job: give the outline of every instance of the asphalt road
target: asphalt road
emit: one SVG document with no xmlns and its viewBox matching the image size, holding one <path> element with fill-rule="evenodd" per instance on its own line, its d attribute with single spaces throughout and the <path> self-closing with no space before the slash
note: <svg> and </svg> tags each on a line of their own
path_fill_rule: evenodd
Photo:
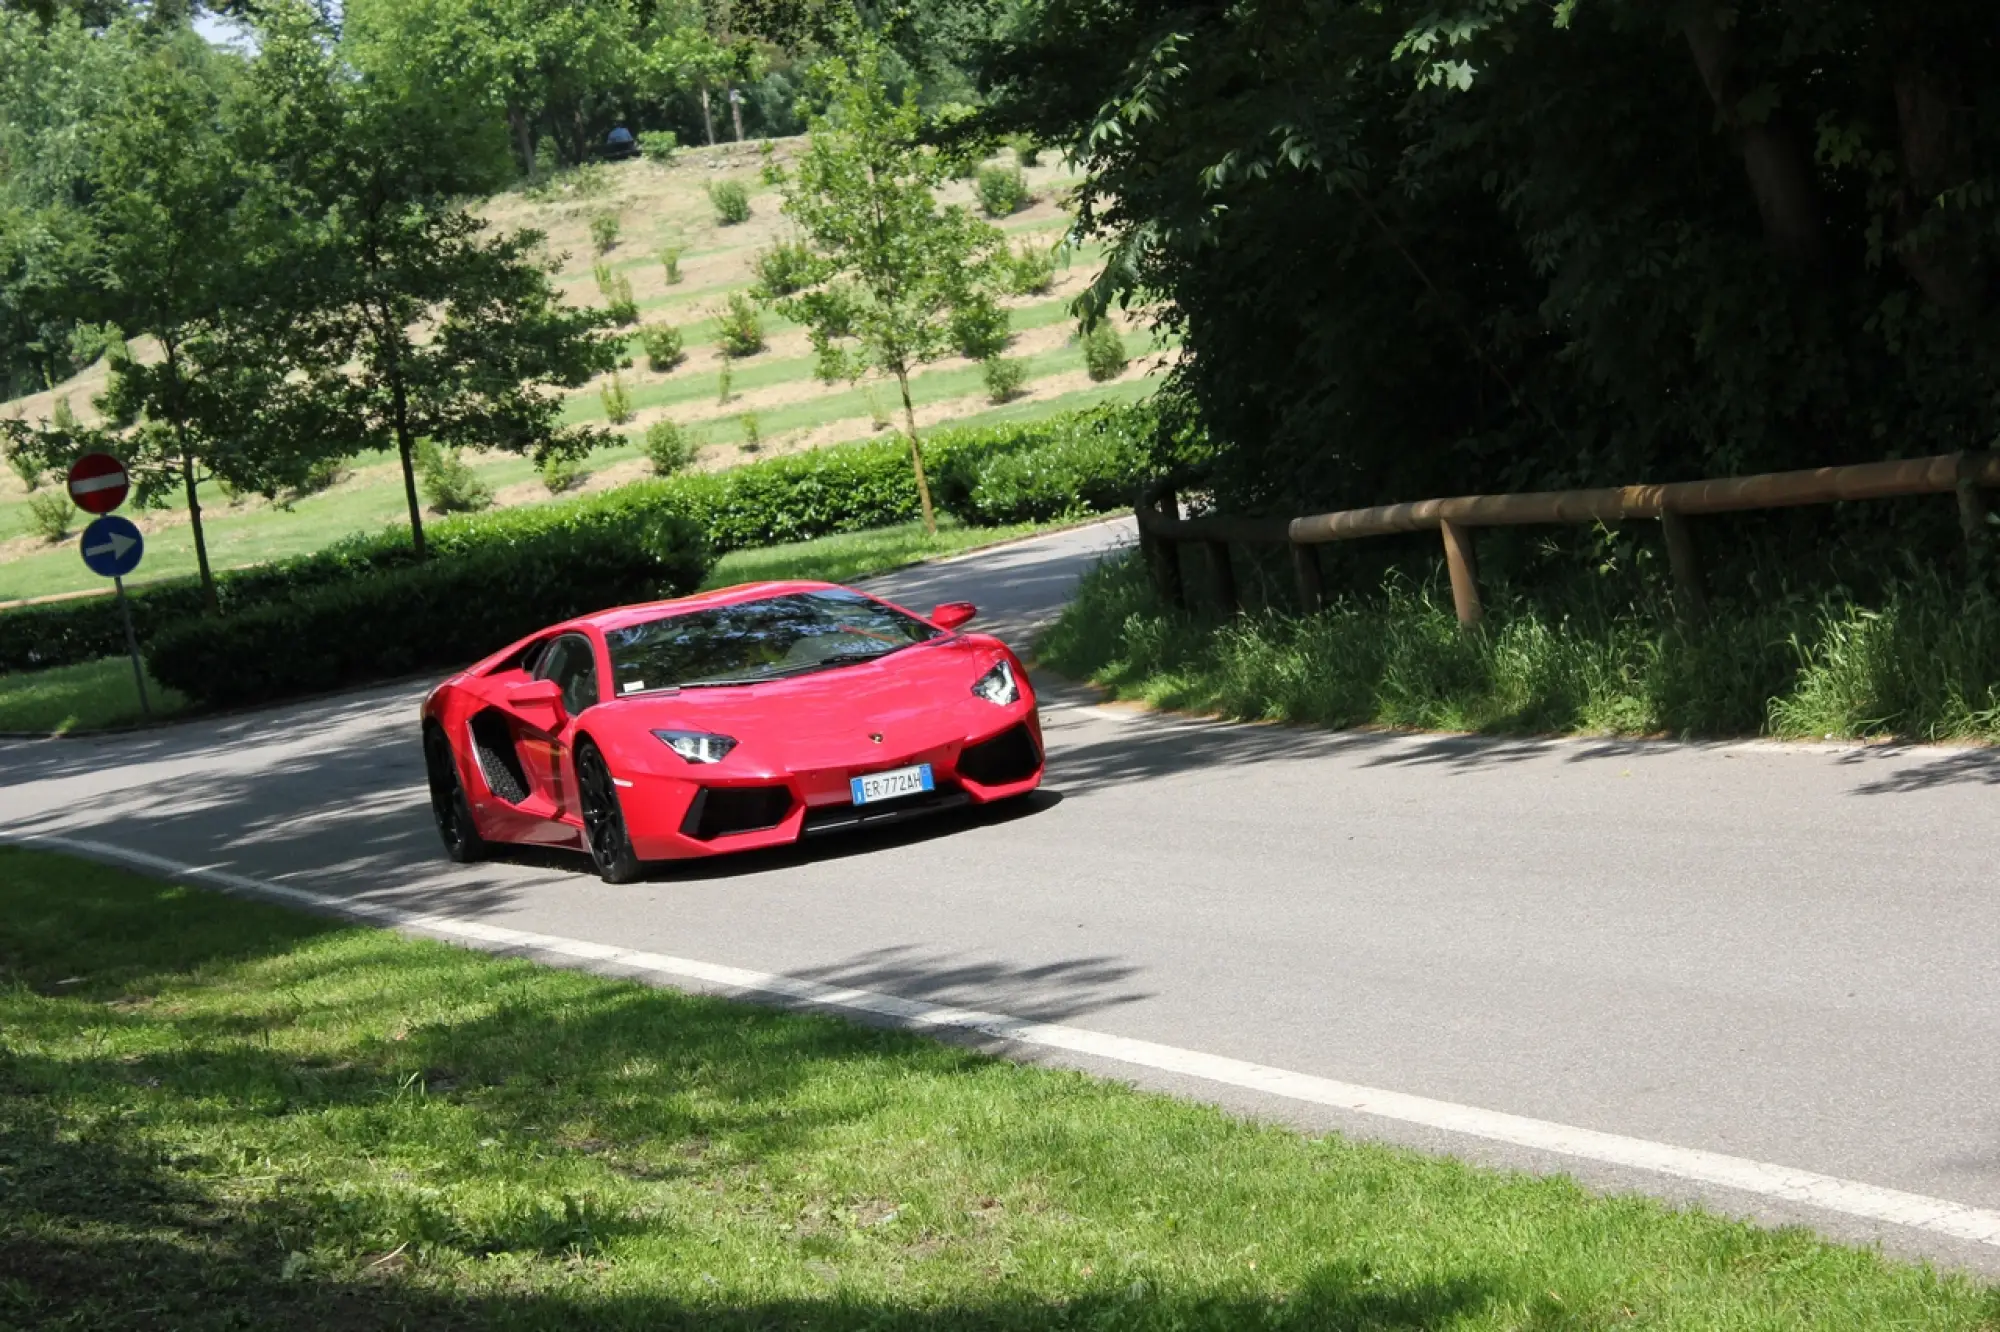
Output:
<svg viewBox="0 0 2000 1332">
<path fill-rule="evenodd" d="M 1588 1130 L 1795 1168 L 1985 1209 L 2000 1209 L 2000 758 L 1982 751 L 1403 737 L 1191 722 L 1094 707 L 1073 691 L 1047 691 L 1048 793 L 1013 816 L 954 818 L 775 854 L 685 867 L 634 887 L 608 887 L 560 855 L 455 869 L 439 853 L 424 797 L 414 715 L 422 687 L 405 686 L 106 739 L 0 744 L 0 832 L 79 839 L 339 898 L 1056 1023 Z M 1024 1050 L 1313 1128 L 1336 1127 L 1527 1169 L 1564 1169 L 1601 1188 L 1638 1188 L 2000 1274 L 2000 1248 L 1800 1203 L 1214 1084 L 1183 1070 Z M 878 579 L 881 591 L 916 607 L 951 598 L 981 603 L 983 624 L 1021 640 L 1057 611 L 1079 571 L 1130 533 L 1114 523 Z"/>
</svg>

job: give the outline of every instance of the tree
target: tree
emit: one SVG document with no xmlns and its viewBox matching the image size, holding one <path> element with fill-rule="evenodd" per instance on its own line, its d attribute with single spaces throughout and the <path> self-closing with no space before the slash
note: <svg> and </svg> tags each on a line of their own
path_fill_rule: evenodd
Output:
<svg viewBox="0 0 2000 1332">
<path fill-rule="evenodd" d="M 115 357 L 109 390 L 98 401 L 145 496 L 177 484 L 188 508 L 205 603 L 212 614 L 218 607 L 199 489 L 210 478 L 269 494 L 301 477 L 322 437 L 305 424 L 312 413 L 289 354 L 297 346 L 284 334 L 286 276 L 282 265 L 268 262 L 289 223 L 241 155 L 234 67 L 190 34 L 181 33 L 157 43 L 130 69 L 95 138 L 90 210 L 100 281 L 123 326 L 157 341 L 157 358 Z"/>
<path fill-rule="evenodd" d="M 392 448 L 400 458 L 415 551 L 426 553 L 415 465 L 419 440 L 532 453 L 536 462 L 579 456 L 604 437 L 602 431 L 562 427 L 558 388 L 573 388 L 616 364 L 619 342 L 602 334 L 603 314 L 564 306 L 548 281 L 550 268 L 537 260 L 539 233 L 492 234 L 458 199 L 478 184 L 477 157 L 454 148 L 481 135 L 477 108 L 439 98 L 423 81 L 354 76 L 340 63 L 310 9 L 275 7 L 267 18 L 255 81 L 273 134 L 268 150 L 298 209 L 309 210 L 315 224 L 294 265 L 304 276 L 290 324 L 292 338 L 315 355 L 313 389 L 332 432 L 353 448 Z"/>
<path fill-rule="evenodd" d="M 882 80 L 881 45 L 872 37 L 859 37 L 848 57 L 825 62 L 815 71 L 828 99 L 828 110 L 812 122 L 810 142 L 785 188 L 784 212 L 796 223 L 810 256 L 804 267 L 805 288 L 788 295 L 766 294 L 769 304 L 808 329 L 822 380 L 856 379 L 870 367 L 894 377 L 900 389 L 915 478 L 927 532 L 936 528 L 909 383 L 912 370 L 952 352 L 956 328 L 994 318 L 1000 233 L 960 206 L 939 207 L 932 191 L 952 174 L 949 158 L 922 143 L 923 122 L 913 87 L 899 101 L 891 98 Z"/>
</svg>

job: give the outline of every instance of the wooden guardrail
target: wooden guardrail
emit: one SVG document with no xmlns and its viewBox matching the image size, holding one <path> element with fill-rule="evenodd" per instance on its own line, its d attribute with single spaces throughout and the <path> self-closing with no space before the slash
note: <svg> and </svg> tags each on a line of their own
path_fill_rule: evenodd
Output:
<svg viewBox="0 0 2000 1332">
<path fill-rule="evenodd" d="M 1658 520 L 1662 525 L 1679 604 L 1691 618 L 1705 615 L 1705 601 L 1694 545 L 1684 519 L 1701 515 L 1859 500 L 1954 494 L 1968 545 L 1983 546 L 1986 510 L 1981 488 L 2000 488 L 2000 454 L 1960 453 L 1922 458 L 1672 484 L 1435 499 L 1291 518 L 1180 517 L 1177 492 L 1163 485 L 1142 491 L 1136 512 L 1142 549 L 1164 594 L 1178 606 L 1187 604 L 1178 549 L 1195 542 L 1207 548 L 1222 609 L 1233 614 L 1240 608 L 1230 551 L 1232 543 L 1289 546 L 1302 606 L 1310 613 L 1323 604 L 1317 546 L 1330 542 L 1433 529 L 1441 533 L 1458 619 L 1469 628 L 1482 616 L 1471 531 L 1479 527 Z"/>
</svg>

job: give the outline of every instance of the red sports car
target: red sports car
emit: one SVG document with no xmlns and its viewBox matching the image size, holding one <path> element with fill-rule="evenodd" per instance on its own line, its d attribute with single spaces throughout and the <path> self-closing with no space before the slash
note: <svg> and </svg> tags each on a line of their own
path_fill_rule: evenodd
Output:
<svg viewBox="0 0 2000 1332">
<path fill-rule="evenodd" d="M 946 603 L 924 618 L 860 591 L 815 581 L 745 585 L 677 600 L 616 608 L 559 624 L 506 648 L 433 688 L 421 710 L 432 809 L 449 856 L 470 862 L 499 842 L 582 849 L 609 883 L 633 881 L 646 863 L 788 844 L 803 836 L 1024 795 L 1042 780 L 1043 749 L 1035 696 L 1019 659 L 995 637 L 957 632 L 976 612 L 969 603 Z"/>
</svg>

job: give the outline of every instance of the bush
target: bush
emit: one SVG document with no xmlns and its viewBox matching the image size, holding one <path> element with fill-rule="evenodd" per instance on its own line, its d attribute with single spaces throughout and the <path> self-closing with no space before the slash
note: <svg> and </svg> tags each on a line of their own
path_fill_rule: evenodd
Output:
<svg viewBox="0 0 2000 1332">
<path fill-rule="evenodd" d="M 480 511 L 490 506 L 493 499 L 492 491 L 464 460 L 459 449 L 442 449 L 427 440 L 418 445 L 415 461 L 421 488 L 434 511 L 443 514 Z"/>
<path fill-rule="evenodd" d="M 545 486 L 551 494 L 562 494 L 581 485 L 588 475 L 579 460 L 552 454 L 542 462 L 538 470 Z"/>
<path fill-rule="evenodd" d="M 738 291 L 730 294 L 724 307 L 718 313 L 718 340 L 725 356 L 733 359 L 753 355 L 764 350 L 766 343 L 757 306 L 748 294 Z"/>
<path fill-rule="evenodd" d="M 628 391 L 618 371 L 614 370 L 610 382 L 600 389 L 600 398 L 608 421 L 615 425 L 630 423 L 635 414 Z"/>
<path fill-rule="evenodd" d="M 755 412 L 745 412 L 739 418 L 743 433 L 743 450 L 750 453 L 757 453 L 762 447 L 759 418 Z"/>
<path fill-rule="evenodd" d="M 557 621 L 610 605 L 683 595 L 697 588 L 711 563 L 696 526 L 675 516 L 608 509 L 594 515 L 599 521 L 557 523 L 517 540 L 446 553 L 419 565 L 374 573 L 221 618 L 195 618 L 159 631 L 145 652 L 155 679 L 208 705 L 240 705 L 461 666 Z"/>
<path fill-rule="evenodd" d="M 659 255 L 664 271 L 665 281 L 670 285 L 677 285 L 683 281 L 684 275 L 680 266 L 680 259 L 682 252 L 680 247 L 669 246 L 661 248 Z"/>
<path fill-rule="evenodd" d="M 52 544 L 63 540 L 69 533 L 75 509 L 66 492 L 52 491 L 34 493 L 28 501 L 30 522 L 34 532 L 44 540 Z"/>
<path fill-rule="evenodd" d="M 990 165 L 978 169 L 975 186 L 977 197 L 984 212 L 990 217 L 1004 217 L 1018 211 L 1029 202 L 1029 195 L 1024 175 L 1018 167 Z"/>
<path fill-rule="evenodd" d="M 816 272 L 817 264 L 810 248 L 802 242 L 780 242 L 755 256 L 756 292 L 763 300 L 789 296 L 810 286 L 817 280 Z"/>
<path fill-rule="evenodd" d="M 1040 160 L 1040 146 L 1031 134 L 1021 133 L 1009 137 L 1007 143 L 1013 149 L 1018 165 L 1024 168 L 1038 167 Z"/>
<path fill-rule="evenodd" d="M 619 217 L 614 213 L 607 212 L 594 215 L 588 222 L 595 252 L 601 256 L 616 247 L 620 235 L 621 225 Z"/>
<path fill-rule="evenodd" d="M 639 336 L 651 369 L 655 372 L 664 373 L 672 370 L 686 360 L 682 335 L 675 325 L 660 323 L 645 326 L 640 331 Z"/>
<path fill-rule="evenodd" d="M 676 155 L 679 147 L 677 136 L 672 130 L 640 131 L 636 137 L 641 153 L 650 161 L 662 164 L 670 163 Z"/>
<path fill-rule="evenodd" d="M 718 372 L 718 405 L 725 405 L 732 400 L 732 361 L 725 349 Z"/>
<path fill-rule="evenodd" d="M 996 405 L 1008 402 L 1020 393 L 1028 377 L 1028 366 L 1022 359 L 993 356 L 983 362 L 982 371 L 990 402 Z"/>
<path fill-rule="evenodd" d="M 773 186 L 782 184 L 787 178 L 785 167 L 776 160 L 774 143 L 766 139 L 759 148 L 760 164 L 760 179 L 764 184 Z"/>
<path fill-rule="evenodd" d="M 600 261 L 593 265 L 593 274 L 598 288 L 606 303 L 607 311 L 617 325 L 628 325 L 636 322 L 638 314 L 637 306 L 629 278 L 614 272 L 608 264 Z"/>
<path fill-rule="evenodd" d="M 690 433 L 671 420 L 663 419 L 648 427 L 644 439 L 644 450 L 655 475 L 665 477 L 685 471 L 694 462 L 699 450 L 699 445 Z"/>
<path fill-rule="evenodd" d="M 427 546 L 438 557 L 533 540 L 545 528 L 597 523 L 601 513 L 675 514 L 694 522 L 717 553 L 907 522 L 919 513 L 906 442 L 899 438 L 774 457 L 724 471 L 643 480 L 612 491 L 534 506 L 460 514 L 427 525 Z M 1022 424 L 934 432 L 924 448 L 938 502 L 949 512 L 976 522 L 995 500 L 985 493 L 973 503 L 983 457 L 1045 445 L 1069 431 L 1085 428 L 1124 434 L 1136 455 L 1151 432 L 1149 409 L 1129 408 Z M 225 618 L 299 597 L 318 588 L 416 564 L 407 528 L 399 525 L 351 537 L 312 554 L 217 576 L 217 591 Z M 115 599 L 96 597 L 0 611 L 0 672 L 26 671 L 87 661 L 124 652 L 123 632 Z M 143 646 L 171 625 L 202 613 L 200 584 L 191 577 L 145 586 L 129 594 L 135 632 Z M 434 447 L 419 447 L 420 475 Z M 1102 497 L 1106 488 L 1092 487 L 1085 498 Z"/>
<path fill-rule="evenodd" d="M 748 191 L 742 183 L 737 181 L 722 181 L 709 184 L 707 190 L 718 224 L 726 226 L 742 224 L 748 221 L 752 212 Z"/>
<path fill-rule="evenodd" d="M 1007 261 L 1007 284 L 1010 291 L 1017 295 L 1037 295 L 1047 293 L 1053 285 L 1057 260 L 1053 251 L 1027 242 L 1014 251 Z"/>
<path fill-rule="evenodd" d="M 7 450 L 6 457 L 9 467 L 15 474 L 26 491 L 32 493 L 39 489 L 42 478 L 42 469 L 39 463 L 31 453 L 20 447 Z"/>
<path fill-rule="evenodd" d="M 951 332 L 955 348 L 960 355 L 970 360 L 983 361 L 997 356 L 1005 350 L 1012 338 L 1008 311 L 989 301 L 979 301 L 954 310 L 951 322 Z"/>
<path fill-rule="evenodd" d="M 1116 378 L 1124 372 L 1129 362 L 1122 335 L 1108 320 L 1101 320 L 1083 334 L 1081 342 L 1087 373 L 1093 382 L 1104 382 Z"/>
<path fill-rule="evenodd" d="M 1153 417 L 1146 407 L 1101 408 L 1033 422 L 935 433 L 930 440 L 934 495 L 941 506 L 964 521 L 980 525 L 1049 520 L 1129 505 L 1149 468 L 1148 449 Z"/>
</svg>

